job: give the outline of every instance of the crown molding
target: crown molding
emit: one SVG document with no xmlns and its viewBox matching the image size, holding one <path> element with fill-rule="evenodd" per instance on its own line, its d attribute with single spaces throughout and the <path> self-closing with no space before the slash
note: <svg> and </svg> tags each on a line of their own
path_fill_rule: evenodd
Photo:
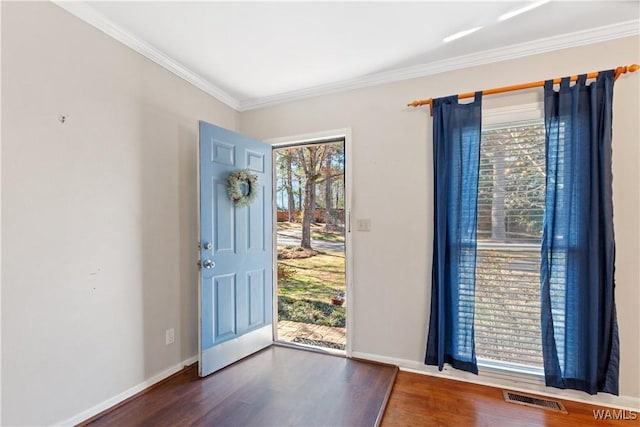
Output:
<svg viewBox="0 0 640 427">
<path fill-rule="evenodd" d="M 143 41 L 117 25 L 83 1 L 70 1 L 50 0 L 56 5 L 108 35 L 173 73 L 235 110 L 239 112 L 240 106 L 239 101 L 225 91 L 149 44 Z"/>
<path fill-rule="evenodd" d="M 478 52 L 471 54 L 394 70 L 372 74 L 362 77 L 260 98 L 240 101 L 239 111 L 245 111 L 335 93 L 377 85 L 427 76 L 453 70 L 488 64 L 538 54 L 632 36 L 640 34 L 640 21 L 636 20 L 624 22 L 532 41 Z"/>
<path fill-rule="evenodd" d="M 233 109 L 240 112 L 356 89 L 432 75 L 448 71 L 482 65 L 569 48 L 611 40 L 640 34 L 640 20 L 634 20 L 522 43 L 409 67 L 377 73 L 333 83 L 257 98 L 239 100 L 214 84 L 168 56 L 156 48 L 138 38 L 115 24 L 84 1 L 73 1 L 51 0 L 53 3 L 122 43 L 207 93 Z"/>
</svg>

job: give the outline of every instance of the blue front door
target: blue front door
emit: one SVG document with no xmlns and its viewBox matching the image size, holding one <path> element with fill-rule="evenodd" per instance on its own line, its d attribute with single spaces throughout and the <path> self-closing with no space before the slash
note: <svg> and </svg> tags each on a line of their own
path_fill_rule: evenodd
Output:
<svg viewBox="0 0 640 427">
<path fill-rule="evenodd" d="M 199 134 L 200 196 L 200 334 L 199 369 L 201 377 L 212 373 L 271 344 L 273 339 L 272 325 L 273 289 L 272 284 L 273 264 L 272 231 L 272 146 L 228 130 L 201 121 Z M 245 169 L 257 177 L 257 197 L 247 207 L 237 207 L 230 199 L 227 192 L 227 178 L 231 172 Z"/>
</svg>

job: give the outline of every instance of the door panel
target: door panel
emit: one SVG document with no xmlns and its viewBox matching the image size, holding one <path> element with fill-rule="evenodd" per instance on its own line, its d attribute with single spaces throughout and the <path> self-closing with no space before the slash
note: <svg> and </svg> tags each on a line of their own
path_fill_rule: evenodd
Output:
<svg viewBox="0 0 640 427">
<path fill-rule="evenodd" d="M 214 277 L 214 299 L 213 304 L 215 316 L 214 324 L 215 330 L 213 338 L 213 342 L 219 342 L 235 336 L 237 331 L 236 324 L 236 303 L 235 299 L 236 291 L 236 279 L 235 274 L 229 274 L 221 276 Z"/>
<path fill-rule="evenodd" d="M 200 375 L 205 376 L 271 344 L 272 340 L 273 291 L 272 280 L 273 257 L 272 250 L 272 216 L 271 201 L 272 195 L 271 146 L 225 129 L 200 121 L 200 230 L 201 246 L 200 297 Z M 246 168 L 258 176 L 258 194 L 253 203 L 246 207 L 235 207 L 227 196 L 227 177 L 232 171 Z"/>
<path fill-rule="evenodd" d="M 249 327 L 254 327 L 264 323 L 265 319 L 265 313 L 263 301 L 264 301 L 265 287 L 265 270 L 255 270 L 247 272 L 247 280 L 249 315 Z"/>
<path fill-rule="evenodd" d="M 248 207 L 247 216 L 248 225 L 247 228 L 247 251 L 260 253 L 265 251 L 265 240 L 267 231 L 265 222 L 265 210 L 264 189 L 262 186 L 254 204 L 254 205 Z"/>
<path fill-rule="evenodd" d="M 217 181 L 215 187 L 213 198 L 214 202 L 213 211 L 214 216 L 211 218 L 214 223 L 212 229 L 218 231 L 211 236 L 211 240 L 215 241 L 214 252 L 215 255 L 221 255 L 225 253 L 235 254 L 235 241 L 234 236 L 236 235 L 235 224 L 235 214 L 233 205 L 228 198 L 225 183 Z"/>
</svg>

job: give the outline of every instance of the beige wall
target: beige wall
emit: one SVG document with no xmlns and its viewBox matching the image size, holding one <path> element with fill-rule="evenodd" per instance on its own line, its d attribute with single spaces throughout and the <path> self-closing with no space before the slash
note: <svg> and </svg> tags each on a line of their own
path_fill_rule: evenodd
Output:
<svg viewBox="0 0 640 427">
<path fill-rule="evenodd" d="M 350 127 L 353 134 L 353 218 L 371 218 L 371 232 L 354 232 L 354 316 L 353 349 L 356 354 L 365 354 L 428 371 L 423 365 L 429 309 L 432 229 L 432 184 L 431 121 L 426 111 L 404 108 L 407 102 L 417 98 L 437 97 L 463 92 L 610 68 L 618 65 L 640 62 L 638 37 L 634 37 L 590 46 L 571 49 L 405 81 L 310 99 L 241 113 L 240 131 L 254 137 L 265 139 Z M 640 397 L 639 345 L 640 317 L 639 271 L 640 247 L 639 134 L 639 73 L 619 78 L 615 88 L 614 121 L 614 193 L 617 246 L 616 279 L 621 345 L 620 391 L 622 395 Z M 514 95 L 485 98 L 485 108 L 539 98 L 540 90 Z"/>
<path fill-rule="evenodd" d="M 239 114 L 198 89 L 51 3 L 2 3 L 2 425 L 46 425 L 64 420 L 115 396 L 197 353 L 197 212 L 196 185 L 198 119 L 202 119 L 234 130 Z M 165 329 L 175 327 L 176 343 L 165 346 Z M 69 115 L 66 124 L 58 120 L 59 114 Z"/>
</svg>

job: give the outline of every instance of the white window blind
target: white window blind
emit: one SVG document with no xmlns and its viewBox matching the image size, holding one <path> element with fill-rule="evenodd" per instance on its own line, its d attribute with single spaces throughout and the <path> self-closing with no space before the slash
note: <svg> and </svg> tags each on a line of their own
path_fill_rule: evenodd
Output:
<svg viewBox="0 0 640 427">
<path fill-rule="evenodd" d="M 545 191 L 545 153 L 544 124 L 541 118 L 525 122 L 484 125 L 482 133 L 478 201 L 477 246 L 475 312 L 475 346 L 479 363 L 519 370 L 538 372 L 542 367 L 542 354 L 540 324 L 540 251 Z"/>
</svg>

